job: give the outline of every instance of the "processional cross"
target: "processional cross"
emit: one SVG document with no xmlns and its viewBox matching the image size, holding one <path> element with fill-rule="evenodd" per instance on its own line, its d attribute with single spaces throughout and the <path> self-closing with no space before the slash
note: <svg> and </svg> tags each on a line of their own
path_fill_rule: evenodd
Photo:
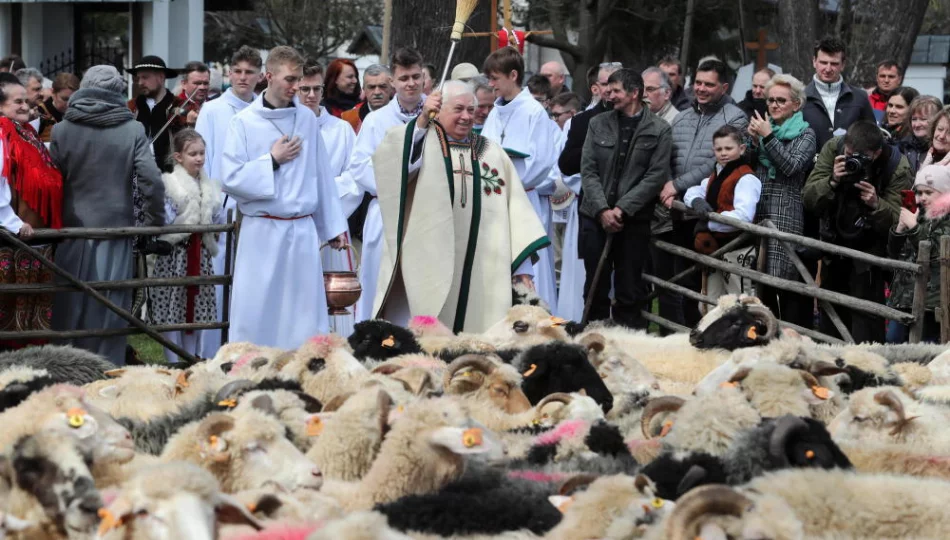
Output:
<svg viewBox="0 0 950 540">
<path fill-rule="evenodd" d="M 749 42 L 745 43 L 746 48 L 753 51 L 757 51 L 755 67 L 756 71 L 763 69 L 767 66 L 767 51 L 775 50 L 779 47 L 779 43 L 769 42 L 767 38 L 767 32 L 763 29 L 759 29 L 757 36 L 757 41 Z"/>
</svg>

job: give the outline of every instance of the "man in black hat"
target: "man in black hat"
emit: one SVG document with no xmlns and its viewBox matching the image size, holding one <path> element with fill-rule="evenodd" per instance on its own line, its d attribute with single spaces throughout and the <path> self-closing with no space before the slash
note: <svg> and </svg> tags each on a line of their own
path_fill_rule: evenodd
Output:
<svg viewBox="0 0 950 540">
<path fill-rule="evenodd" d="M 177 77 L 177 71 L 168 68 L 163 60 L 158 56 L 150 55 L 144 57 L 128 70 L 135 78 L 135 85 L 138 91 L 137 97 L 129 101 L 128 105 L 138 121 L 144 125 L 147 137 L 151 141 L 152 151 L 159 169 L 167 172 L 172 169 L 166 162 L 171 148 L 171 140 L 175 132 L 187 126 L 181 101 L 165 88 L 166 77 Z M 169 125 L 162 131 L 165 124 Z"/>
</svg>

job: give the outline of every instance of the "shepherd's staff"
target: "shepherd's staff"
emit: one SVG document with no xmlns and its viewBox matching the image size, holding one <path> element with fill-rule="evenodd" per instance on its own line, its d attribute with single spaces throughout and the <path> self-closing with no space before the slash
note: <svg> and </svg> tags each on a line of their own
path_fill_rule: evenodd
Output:
<svg viewBox="0 0 950 540">
<path fill-rule="evenodd" d="M 184 112 L 184 107 L 190 103 L 192 103 L 194 95 L 196 94 L 199 88 L 195 88 L 191 94 L 192 95 L 187 96 L 186 100 L 176 109 L 175 114 L 171 115 L 171 116 L 158 132 L 152 138 L 149 142 L 149 144 L 153 144 L 158 138 L 169 126 L 175 119 L 178 116 Z"/>
<path fill-rule="evenodd" d="M 470 17 L 479 0 L 457 0 L 456 9 L 455 20 L 450 37 L 451 44 L 438 89 L 441 90 L 448 75 L 455 49 L 462 38 L 466 22 Z M 436 115 L 434 111 L 430 113 L 430 119 Z"/>
</svg>

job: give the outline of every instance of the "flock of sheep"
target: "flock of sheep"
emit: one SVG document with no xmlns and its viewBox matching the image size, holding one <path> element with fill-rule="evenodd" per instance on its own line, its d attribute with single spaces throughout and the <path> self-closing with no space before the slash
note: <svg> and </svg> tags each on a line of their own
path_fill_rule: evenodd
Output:
<svg viewBox="0 0 950 540">
<path fill-rule="evenodd" d="M 221 348 L 215 358 L 184 369 L 161 366 L 116 368 L 98 357 L 76 349 L 45 346 L 0 355 L 0 538 L 48 539 L 433 539 L 771 539 L 946 538 L 950 533 L 950 361 L 942 346 L 828 346 L 780 329 L 773 315 L 754 298 L 727 296 L 688 334 L 659 337 L 607 325 L 581 326 L 552 317 L 541 306 L 515 305 L 504 320 L 482 335 L 454 335 L 434 317 L 416 317 L 406 329 L 379 320 L 360 323 L 348 341 L 336 335 L 317 336 L 293 352 L 234 342 Z"/>
</svg>

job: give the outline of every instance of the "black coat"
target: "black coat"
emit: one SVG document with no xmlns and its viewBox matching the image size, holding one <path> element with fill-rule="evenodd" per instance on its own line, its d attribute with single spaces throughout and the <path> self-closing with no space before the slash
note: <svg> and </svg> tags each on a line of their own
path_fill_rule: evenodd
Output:
<svg viewBox="0 0 950 540">
<path fill-rule="evenodd" d="M 767 106 L 765 98 L 754 98 L 750 89 L 746 94 L 745 99 L 736 105 L 751 119 L 756 111 L 761 117 L 765 118 L 767 111 Z"/>
<path fill-rule="evenodd" d="M 581 160 L 582 152 L 591 119 L 603 112 L 608 110 L 601 101 L 595 106 L 574 116 L 571 120 L 571 126 L 568 133 L 566 142 L 558 161 L 559 169 L 563 175 L 568 176 L 579 174 L 581 170 Z"/>
<path fill-rule="evenodd" d="M 804 118 L 815 132 L 818 150 L 822 149 L 824 144 L 834 136 L 834 131 L 838 129 L 846 130 L 855 122 L 861 120 L 876 122 L 875 117 L 866 92 L 859 88 L 853 88 L 843 82 L 838 97 L 834 125 L 830 120 L 823 102 L 816 87 L 816 83 L 813 79 L 805 88 L 806 101 L 802 109 Z"/>
<path fill-rule="evenodd" d="M 178 101 L 171 91 L 167 91 L 162 100 L 157 102 L 154 108 L 149 109 L 145 95 L 140 95 L 129 102 L 129 107 L 135 116 L 136 121 L 144 125 L 146 136 L 149 140 L 153 139 L 176 111 Z M 153 143 L 154 155 L 156 164 L 160 170 L 168 173 L 171 169 L 166 160 L 171 152 L 171 142 L 173 135 L 184 127 L 184 115 L 178 115 Z"/>
</svg>

